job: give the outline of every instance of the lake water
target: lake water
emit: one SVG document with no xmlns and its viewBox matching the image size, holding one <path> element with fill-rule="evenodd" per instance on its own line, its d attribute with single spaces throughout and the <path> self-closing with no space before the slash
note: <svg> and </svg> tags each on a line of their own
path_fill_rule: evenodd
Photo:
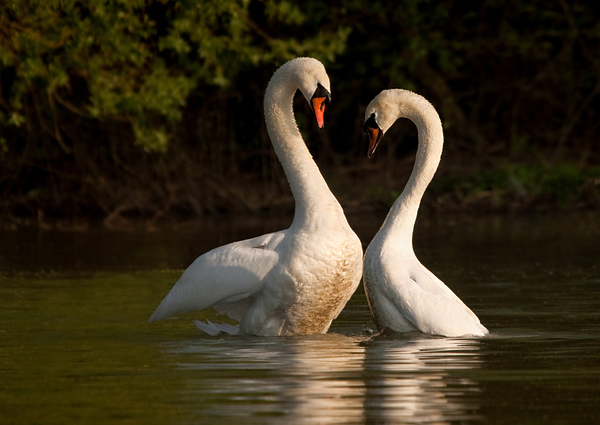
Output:
<svg viewBox="0 0 600 425">
<path fill-rule="evenodd" d="M 193 326 L 192 319 L 222 320 L 212 309 L 149 325 L 146 320 L 188 264 L 201 253 L 224 243 L 287 227 L 291 219 L 271 220 L 258 218 L 214 220 L 150 232 L 4 230 L 0 231 L 0 424 L 102 423 L 145 424 L 237 423 L 241 424 L 396 423 L 529 423 L 590 424 L 600 420 L 600 213 L 584 213 L 545 216 L 465 218 L 449 217 L 420 218 L 415 233 L 415 249 L 422 262 L 450 286 L 474 310 L 492 334 L 481 339 L 428 337 L 420 334 L 373 336 L 374 327 L 361 286 L 326 335 L 278 338 L 207 336 Z M 349 217 L 364 243 L 369 241 L 384 217 Z"/>
</svg>

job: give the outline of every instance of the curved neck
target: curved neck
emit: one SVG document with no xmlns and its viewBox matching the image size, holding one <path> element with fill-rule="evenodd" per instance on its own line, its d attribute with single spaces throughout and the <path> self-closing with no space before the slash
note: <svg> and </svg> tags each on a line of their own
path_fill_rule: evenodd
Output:
<svg viewBox="0 0 600 425">
<path fill-rule="evenodd" d="M 440 161 L 443 145 L 443 133 L 442 126 L 439 116 L 432 105 L 419 96 L 413 95 L 403 99 L 398 111 L 398 118 L 408 118 L 416 125 L 418 132 L 418 145 L 414 167 L 407 183 L 403 191 L 391 208 L 382 227 L 383 233 L 394 233 L 395 237 L 408 240 L 406 246 L 412 246 L 412 235 L 420 203 L 424 194 L 436 171 Z"/>
<path fill-rule="evenodd" d="M 297 88 L 288 82 L 285 74 L 276 72 L 270 82 L 265 92 L 264 111 L 268 133 L 277 156 L 284 170 L 295 200 L 295 213 L 292 226 L 314 225 L 328 218 L 339 220 L 338 215 L 323 214 L 324 208 L 343 214 L 341 207 L 329 189 L 310 153 L 298 129 L 293 112 L 293 98 Z"/>
</svg>

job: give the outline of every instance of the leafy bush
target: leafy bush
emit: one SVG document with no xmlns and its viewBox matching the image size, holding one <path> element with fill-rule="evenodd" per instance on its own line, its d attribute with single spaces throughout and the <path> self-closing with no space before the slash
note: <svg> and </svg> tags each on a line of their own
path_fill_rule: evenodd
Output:
<svg viewBox="0 0 600 425">
<path fill-rule="evenodd" d="M 582 164 L 583 168 L 600 164 L 598 145 L 600 97 L 600 31 L 593 3 L 492 1 L 478 3 L 418 0 L 395 2 L 374 0 L 304 1 L 282 0 L 93 0 L 3 1 L 0 10 L 0 206 L 6 215 L 120 215 L 127 213 L 158 217 L 175 209 L 194 215 L 225 210 L 256 209 L 234 189 L 251 178 L 256 191 L 266 191 L 276 199 L 288 188 L 270 148 L 262 120 L 262 96 L 269 77 L 278 65 L 296 56 L 312 56 L 324 61 L 332 81 L 334 99 L 327 116 L 327 132 L 318 134 L 300 112 L 297 119 L 308 140 L 319 139 L 316 155 L 324 172 L 337 175 L 365 161 L 361 123 L 365 105 L 382 89 L 396 87 L 408 88 L 423 94 L 438 108 L 444 123 L 447 141 L 442 166 L 448 172 L 464 164 L 475 170 L 495 169 L 499 163 L 516 164 L 511 179 L 527 193 L 542 189 L 528 187 L 528 181 L 541 181 L 539 176 L 520 175 L 530 163 Z M 556 181 L 546 175 L 544 187 L 564 203 L 580 180 L 576 166 Z M 383 148 L 369 165 L 386 174 L 401 150 Z M 489 174 L 468 184 L 474 187 L 510 186 L 508 174 Z M 350 171 L 345 177 L 360 185 L 363 181 Z"/>
</svg>

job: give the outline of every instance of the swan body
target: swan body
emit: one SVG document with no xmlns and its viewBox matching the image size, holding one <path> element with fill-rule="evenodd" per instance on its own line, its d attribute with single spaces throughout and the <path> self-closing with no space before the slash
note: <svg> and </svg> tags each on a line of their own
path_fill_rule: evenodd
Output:
<svg viewBox="0 0 600 425">
<path fill-rule="evenodd" d="M 294 119 L 292 103 L 295 92 L 299 89 L 312 105 L 320 128 L 323 124 L 323 113 L 330 96 L 329 79 L 322 64 L 313 58 L 298 58 L 284 64 L 275 72 L 266 89 L 264 105 L 266 125 L 275 151 L 287 176 L 296 204 L 294 219 L 289 229 L 218 247 L 198 257 L 186 270 L 152 315 L 150 321 L 163 319 L 176 314 L 213 307 L 219 312 L 239 321 L 239 329 L 226 325 L 194 321 L 197 326 L 210 334 L 222 332 L 269 336 L 325 333 L 358 286 L 362 273 L 362 249 L 361 242 L 348 224 L 341 206 L 329 189 L 302 138 Z"/>
<path fill-rule="evenodd" d="M 368 247 L 364 257 L 363 280 L 368 302 L 379 330 L 389 329 L 398 332 L 420 331 L 427 334 L 446 336 L 482 336 L 488 333 L 475 314 L 438 278 L 419 262 L 414 252 L 412 242 L 413 230 L 421 199 L 439 164 L 443 143 L 443 133 L 440 118 L 432 105 L 423 97 L 407 90 L 383 90 L 366 108 L 364 130 L 370 137 L 369 156 L 373 154 L 383 135 L 398 118 L 407 118 L 414 122 L 418 130 L 419 145 L 413 170 L 404 190 L 393 205 L 380 229 Z"/>
</svg>

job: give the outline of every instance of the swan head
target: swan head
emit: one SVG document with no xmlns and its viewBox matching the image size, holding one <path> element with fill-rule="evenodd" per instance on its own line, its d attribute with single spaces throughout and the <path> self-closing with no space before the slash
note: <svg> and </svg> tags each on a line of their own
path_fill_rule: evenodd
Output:
<svg viewBox="0 0 600 425">
<path fill-rule="evenodd" d="M 406 90 L 393 89 L 391 90 L 385 90 L 380 93 L 370 102 L 365 111 L 365 120 L 363 130 L 369 137 L 369 142 L 368 157 L 371 158 L 385 133 L 394 123 L 398 119 L 399 113 L 399 96 Z"/>
<path fill-rule="evenodd" d="M 303 57 L 291 60 L 280 67 L 276 74 L 281 73 L 295 88 L 300 90 L 307 101 L 311 106 L 320 129 L 324 126 L 324 117 L 325 107 L 330 103 L 331 99 L 330 80 L 322 63 L 314 58 Z"/>
<path fill-rule="evenodd" d="M 365 111 L 365 120 L 363 130 L 369 137 L 369 145 L 368 156 L 371 157 L 379 144 L 383 136 L 387 131 L 395 122 L 398 118 L 409 118 L 416 126 L 420 133 L 419 140 L 421 140 L 421 132 L 428 133 L 435 133 L 441 142 L 443 140 L 442 127 L 440 119 L 434 107 L 422 96 L 408 90 L 398 89 L 388 89 L 381 92 L 370 102 Z"/>
</svg>

